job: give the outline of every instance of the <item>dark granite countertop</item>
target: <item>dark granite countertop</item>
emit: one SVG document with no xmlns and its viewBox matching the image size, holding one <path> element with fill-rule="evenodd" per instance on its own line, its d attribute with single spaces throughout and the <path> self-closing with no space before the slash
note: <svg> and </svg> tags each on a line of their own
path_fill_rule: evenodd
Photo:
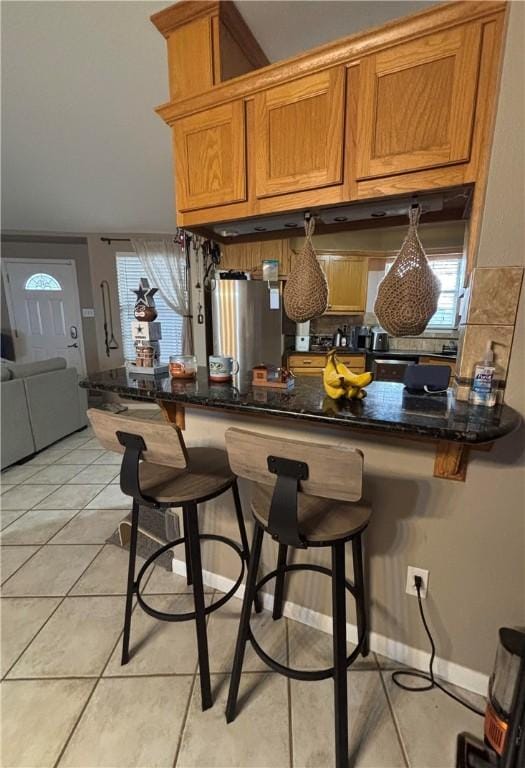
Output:
<svg viewBox="0 0 525 768">
<path fill-rule="evenodd" d="M 125 397 L 168 401 L 249 415 L 260 414 L 295 419 L 400 437 L 422 437 L 471 444 L 490 442 L 515 430 L 521 422 L 521 417 L 515 410 L 506 405 L 487 408 L 456 401 L 451 390 L 445 395 L 409 395 L 402 384 L 389 382 L 374 382 L 367 388 L 368 396 L 362 401 L 335 401 L 327 397 L 317 377 L 297 377 L 293 390 L 278 390 L 220 384 L 209 382 L 206 368 L 199 368 L 197 380 L 186 383 L 166 377 L 135 377 L 123 367 L 90 375 L 80 385 L 88 389 L 113 392 Z"/>
</svg>

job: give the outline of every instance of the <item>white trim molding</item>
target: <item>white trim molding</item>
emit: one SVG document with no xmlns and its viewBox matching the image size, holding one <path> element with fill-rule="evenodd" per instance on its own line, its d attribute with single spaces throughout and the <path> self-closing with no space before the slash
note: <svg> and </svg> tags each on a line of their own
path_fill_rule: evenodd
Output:
<svg viewBox="0 0 525 768">
<path fill-rule="evenodd" d="M 370 650 L 392 660 L 421 671 L 428 671 L 430 653 L 407 645 L 374 632 L 370 632 Z M 481 672 L 462 666 L 454 662 L 436 656 L 434 666 L 436 677 L 482 696 L 487 696 L 489 677 Z M 294 620 L 332 635 L 332 621 L 331 617 L 286 600 L 283 607 L 283 615 Z M 203 581 L 205 585 L 219 590 L 225 593 L 233 587 L 235 581 L 209 571 L 203 570 Z M 172 558 L 172 572 L 186 577 L 186 566 L 184 561 Z M 347 641 L 357 643 L 357 625 L 347 623 Z M 273 606 L 273 596 L 262 591 L 261 595 L 263 607 L 270 611 Z M 234 596 L 242 600 L 244 593 L 244 585 L 240 585 Z"/>
</svg>

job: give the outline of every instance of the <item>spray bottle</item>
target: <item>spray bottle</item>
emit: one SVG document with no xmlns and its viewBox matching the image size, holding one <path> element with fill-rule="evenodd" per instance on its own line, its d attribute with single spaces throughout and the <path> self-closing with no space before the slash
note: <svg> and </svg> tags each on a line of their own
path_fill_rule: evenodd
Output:
<svg viewBox="0 0 525 768">
<path fill-rule="evenodd" d="M 488 341 L 483 359 L 475 363 L 473 373 L 473 381 L 469 398 L 469 402 L 474 405 L 482 405 L 488 407 L 493 407 L 497 401 L 497 396 L 498 382 L 500 369 L 494 362 L 494 353 L 492 349 L 492 341 Z"/>
</svg>

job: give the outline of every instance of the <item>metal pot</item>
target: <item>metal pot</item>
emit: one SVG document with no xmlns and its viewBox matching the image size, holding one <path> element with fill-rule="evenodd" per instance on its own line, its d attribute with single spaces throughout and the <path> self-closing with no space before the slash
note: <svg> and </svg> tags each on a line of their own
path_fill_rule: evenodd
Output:
<svg viewBox="0 0 525 768">
<path fill-rule="evenodd" d="M 339 329 L 334 333 L 332 341 L 333 347 L 337 348 L 341 346 L 342 331 Z"/>
</svg>

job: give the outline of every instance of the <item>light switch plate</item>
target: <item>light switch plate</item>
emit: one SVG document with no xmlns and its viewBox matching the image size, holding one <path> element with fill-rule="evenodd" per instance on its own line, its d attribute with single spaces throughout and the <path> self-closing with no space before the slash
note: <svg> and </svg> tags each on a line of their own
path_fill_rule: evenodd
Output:
<svg viewBox="0 0 525 768">
<path fill-rule="evenodd" d="M 85 318 L 94 318 L 95 316 L 95 312 L 94 308 L 82 308 L 82 317 Z"/>
</svg>

